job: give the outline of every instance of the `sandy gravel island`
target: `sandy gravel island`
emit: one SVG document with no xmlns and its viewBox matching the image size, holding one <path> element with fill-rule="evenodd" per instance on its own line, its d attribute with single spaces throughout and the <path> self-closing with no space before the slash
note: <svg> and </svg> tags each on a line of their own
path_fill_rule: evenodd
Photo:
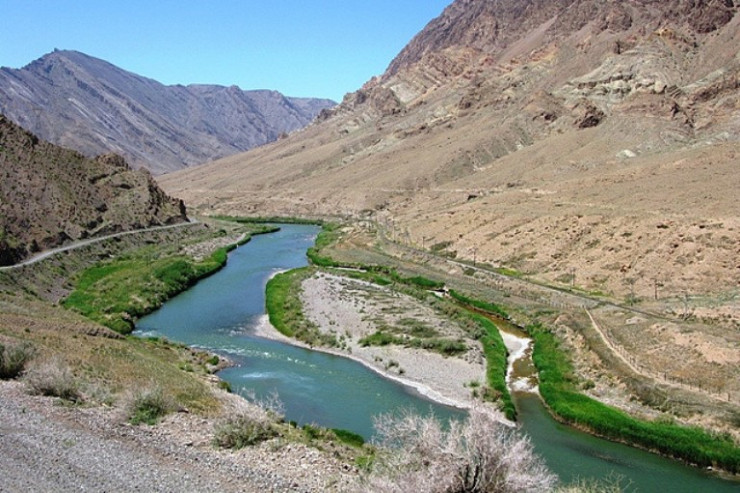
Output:
<svg viewBox="0 0 740 493">
<path fill-rule="evenodd" d="M 456 338 L 463 335 L 463 329 L 410 296 L 398 293 L 388 288 L 362 281 L 328 273 L 321 272 L 303 281 L 301 297 L 305 316 L 318 325 L 323 332 L 336 332 L 344 343 L 344 348 L 318 349 L 354 359 L 387 377 L 417 389 L 420 393 L 437 402 L 463 408 L 469 408 L 474 404 L 479 405 L 472 395 L 475 386 L 484 385 L 486 376 L 486 362 L 479 342 L 467 339 L 468 351 L 460 356 L 450 358 L 431 351 L 393 345 L 378 347 L 374 346 L 362 347 L 358 341 L 364 337 L 374 333 L 382 326 L 403 326 L 403 322 L 412 319 L 438 333 L 440 337 Z M 259 336 L 277 339 L 294 344 L 301 344 L 281 334 L 265 320 L 259 330 Z"/>
</svg>

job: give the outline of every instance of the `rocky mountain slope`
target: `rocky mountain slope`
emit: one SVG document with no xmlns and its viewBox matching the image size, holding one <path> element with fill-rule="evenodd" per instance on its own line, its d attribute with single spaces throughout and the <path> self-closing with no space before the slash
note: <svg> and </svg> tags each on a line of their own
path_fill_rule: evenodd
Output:
<svg viewBox="0 0 740 493">
<path fill-rule="evenodd" d="M 235 86 L 225 87 L 212 85 L 166 86 L 155 81 L 123 70 L 106 62 L 75 51 L 54 51 L 20 69 L 0 68 L 0 111 L 12 120 L 42 138 L 58 145 L 75 149 L 89 156 L 112 152 L 122 155 L 135 167 L 146 167 L 154 173 L 166 172 L 244 151 L 275 140 L 283 134 L 304 127 L 323 109 L 335 105 L 331 100 L 287 97 L 275 91 L 244 91 Z"/>
<path fill-rule="evenodd" d="M 167 196 L 145 170 L 133 171 L 120 156 L 108 154 L 92 159 L 86 158 L 79 153 L 44 142 L 0 115 L 0 265 L 13 264 L 37 252 L 58 246 L 71 241 L 123 231 L 179 222 L 187 220 L 183 202 Z"/>
<path fill-rule="evenodd" d="M 209 165 L 163 177 L 162 186 L 201 210 L 237 214 L 342 215 L 371 218 L 414 246 L 445 245 L 448 253 L 513 269 L 546 281 L 621 298 L 692 297 L 707 292 L 725 300 L 736 299 L 740 278 L 740 227 L 738 155 L 740 151 L 740 19 L 737 2 L 730 0 L 619 1 L 615 0 L 456 0 L 409 43 L 382 75 L 371 80 L 335 108 L 321 113 L 321 123 L 280 142 Z M 740 323 L 740 310 L 735 306 L 715 316 L 723 323 Z"/>
</svg>

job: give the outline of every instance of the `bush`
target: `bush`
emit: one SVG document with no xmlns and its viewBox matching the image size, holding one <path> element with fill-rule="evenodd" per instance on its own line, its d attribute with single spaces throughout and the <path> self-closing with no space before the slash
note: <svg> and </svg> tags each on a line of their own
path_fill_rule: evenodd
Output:
<svg viewBox="0 0 740 493">
<path fill-rule="evenodd" d="M 252 415 L 244 413 L 228 418 L 216 426 L 214 433 L 214 445 L 224 448 L 238 449 L 257 444 L 279 435 L 273 423 L 269 418 L 267 414 L 258 411 Z"/>
<path fill-rule="evenodd" d="M 33 347 L 27 343 L 21 343 L 19 344 L 12 344 L 6 345 L 0 344 L 0 379 L 12 379 L 18 377 L 23 372 L 28 361 L 33 357 L 34 353 Z"/>
<path fill-rule="evenodd" d="M 136 425 L 143 423 L 150 425 L 154 425 L 164 416 L 173 410 L 175 406 L 171 399 L 165 395 L 160 387 L 155 387 L 142 390 L 134 394 L 130 399 L 127 408 L 130 423 Z"/>
<path fill-rule="evenodd" d="M 366 481 L 368 491 L 397 492 L 419 491 L 444 493 L 449 492 L 495 492 L 548 491 L 555 485 L 556 477 L 548 471 L 541 460 L 535 455 L 528 439 L 500 422 L 491 414 L 479 409 L 473 409 L 467 422 L 451 422 L 447 430 L 436 419 L 407 413 L 399 418 L 388 415 L 375 419 L 376 432 L 380 438 L 380 446 Z"/>
<path fill-rule="evenodd" d="M 54 358 L 29 371 L 25 379 L 32 393 L 40 395 L 56 397 L 75 402 L 81 400 L 81 395 L 77 379 L 74 376 L 70 368 L 58 358 Z"/>
</svg>

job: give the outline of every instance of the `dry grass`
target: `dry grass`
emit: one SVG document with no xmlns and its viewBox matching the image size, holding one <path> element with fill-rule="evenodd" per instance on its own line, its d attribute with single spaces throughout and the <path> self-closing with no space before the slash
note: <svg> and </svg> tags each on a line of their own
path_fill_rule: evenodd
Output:
<svg viewBox="0 0 740 493">
<path fill-rule="evenodd" d="M 146 388 L 155 380 L 164 388 L 172 389 L 174 399 L 179 405 L 192 411 L 211 415 L 219 412 L 221 405 L 212 390 L 212 385 L 204 378 L 208 373 L 204 363 L 205 359 L 194 350 L 160 340 L 145 340 L 133 337 L 123 338 L 112 332 L 68 311 L 22 296 L 0 295 L 0 335 L 26 340 L 36 348 L 39 363 L 59 357 L 68 369 L 60 372 L 66 374 L 68 370 L 74 376 L 73 380 L 81 393 L 103 396 L 109 401 L 123 398 L 128 389 Z M 191 366 L 195 372 L 185 372 L 178 367 L 187 365 Z M 55 372 L 46 372 L 49 377 Z"/>
<path fill-rule="evenodd" d="M 81 400 L 82 397 L 79 382 L 67 364 L 61 357 L 56 356 L 49 359 L 38 365 L 33 367 L 25 376 L 25 380 L 29 387 L 32 393 L 47 396 L 58 397 L 62 399 L 75 402 Z"/>
</svg>

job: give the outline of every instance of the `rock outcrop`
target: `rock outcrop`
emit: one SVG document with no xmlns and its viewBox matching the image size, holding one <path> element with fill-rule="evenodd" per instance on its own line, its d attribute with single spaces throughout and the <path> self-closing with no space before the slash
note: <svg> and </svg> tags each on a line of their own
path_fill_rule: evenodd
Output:
<svg viewBox="0 0 740 493">
<path fill-rule="evenodd" d="M 147 170 L 132 170 L 123 158 L 117 155 L 109 154 L 90 159 L 75 151 L 68 150 L 43 141 L 0 115 L 0 265 L 14 264 L 35 253 L 77 240 L 129 230 L 187 221 L 185 206 L 181 200 L 171 198 L 160 189 Z"/>
</svg>

